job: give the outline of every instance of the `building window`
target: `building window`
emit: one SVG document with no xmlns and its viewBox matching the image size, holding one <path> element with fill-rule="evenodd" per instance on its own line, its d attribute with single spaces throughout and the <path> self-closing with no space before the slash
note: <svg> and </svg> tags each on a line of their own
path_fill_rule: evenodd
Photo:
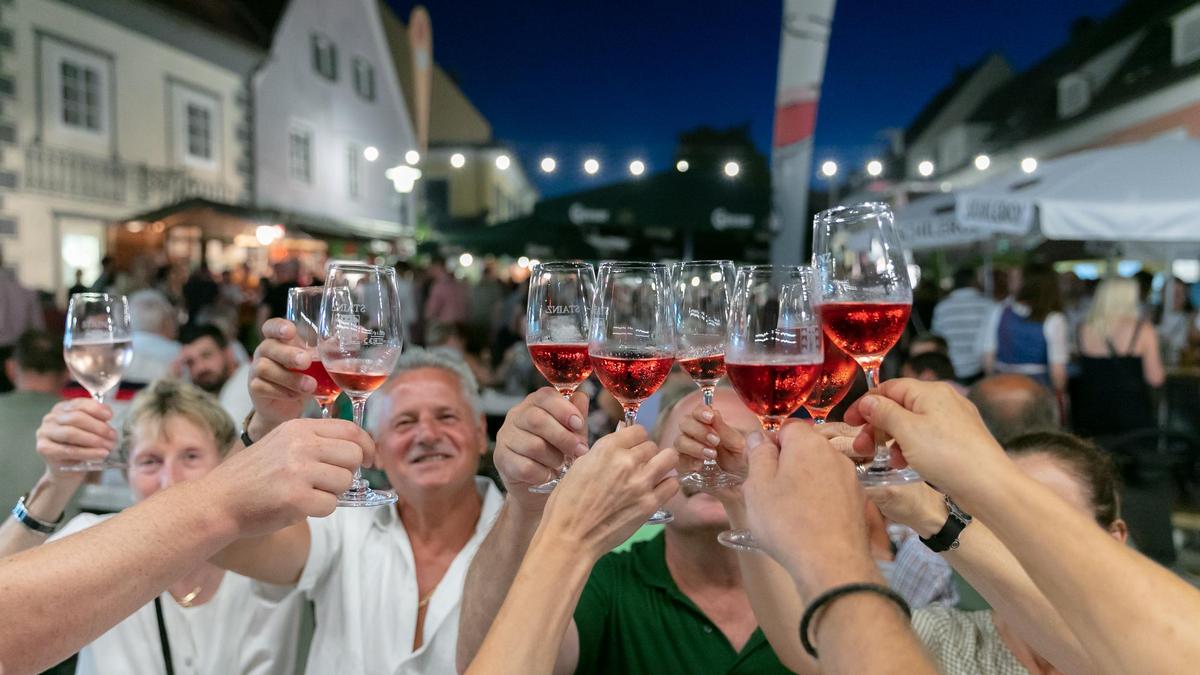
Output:
<svg viewBox="0 0 1200 675">
<path fill-rule="evenodd" d="M 337 49 L 335 44 L 325 35 L 318 33 L 313 33 L 311 37 L 313 65 L 314 69 L 322 76 L 332 81 L 337 81 Z"/>
<path fill-rule="evenodd" d="M 1072 73 L 1061 78 L 1058 83 L 1058 115 L 1060 119 L 1072 117 L 1084 111 L 1090 103 L 1090 89 L 1088 81 L 1084 75 L 1077 73 Z"/>
<path fill-rule="evenodd" d="M 373 68 L 370 63 L 360 57 L 353 58 L 353 72 L 354 88 L 357 94 L 367 101 L 373 101 L 375 97 L 375 85 Z"/>
<path fill-rule="evenodd" d="M 1181 66 L 1192 62 L 1200 58 L 1200 6 L 1195 6 L 1177 15 L 1173 20 L 1172 27 L 1172 59 L 1174 65 Z"/>
<path fill-rule="evenodd" d="M 100 75 L 98 70 L 68 59 L 63 59 L 60 64 L 61 74 L 61 97 L 62 121 L 64 125 L 78 128 L 98 133 L 101 129 L 101 105 Z"/>
<path fill-rule="evenodd" d="M 173 134 L 174 155 L 180 163 L 190 167 L 214 171 L 218 168 L 220 157 L 220 104 L 218 96 L 169 78 L 167 86 L 173 112 L 170 124 Z"/>
<path fill-rule="evenodd" d="M 363 156 L 363 150 L 359 145 L 352 144 L 348 146 L 347 157 L 347 188 L 348 196 L 355 199 L 359 197 L 361 193 L 361 179 Z"/>
<path fill-rule="evenodd" d="M 312 133 L 304 129 L 293 128 L 289 133 L 289 174 L 292 179 L 308 184 L 312 183 Z"/>
<path fill-rule="evenodd" d="M 212 114 L 210 110 L 195 104 L 188 104 L 186 113 L 187 123 L 186 133 L 187 141 L 187 154 L 198 159 L 212 160 Z"/>
</svg>

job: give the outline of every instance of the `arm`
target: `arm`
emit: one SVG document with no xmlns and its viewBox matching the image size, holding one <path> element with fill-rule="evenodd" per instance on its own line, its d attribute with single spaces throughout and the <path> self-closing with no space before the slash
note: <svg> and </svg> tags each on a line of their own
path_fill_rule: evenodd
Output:
<svg viewBox="0 0 1200 675">
<path fill-rule="evenodd" d="M 1043 325 L 1043 332 L 1048 346 L 1047 355 L 1050 381 L 1055 391 L 1060 395 L 1065 392 L 1068 384 L 1067 366 L 1070 359 L 1070 341 L 1068 335 L 1068 327 L 1065 315 L 1060 312 L 1052 312 L 1046 319 Z"/>
<path fill-rule="evenodd" d="M 90 642 L 158 595 L 185 569 L 206 558 L 239 536 L 257 536 L 309 516 L 329 515 L 335 506 L 336 494 L 350 485 L 353 467 L 370 458 L 374 448 L 368 435 L 346 422 L 325 422 L 320 426 L 298 422 L 284 427 L 254 446 L 229 458 L 206 476 L 166 489 L 102 524 L 0 561 L 0 615 L 22 619 L 8 623 L 0 634 L 0 660 L 14 672 L 37 672 L 55 664 Z"/>
<path fill-rule="evenodd" d="M 1158 334 L 1152 325 L 1146 324 L 1139 339 L 1141 343 L 1138 353 L 1142 356 L 1143 376 L 1148 385 L 1156 388 L 1163 385 L 1166 376 L 1162 358 Z"/>
<path fill-rule="evenodd" d="M 673 450 L 659 450 L 641 427 L 632 427 L 603 438 L 594 449 L 576 463 L 555 490 L 503 604 L 467 672 L 472 674 L 572 672 L 578 660 L 578 637 L 572 616 L 593 565 L 601 556 L 632 534 L 658 506 L 677 491 L 677 481 L 668 473 L 679 457 Z M 573 648 L 563 649 L 568 642 L 574 642 Z M 531 639 L 535 634 L 546 639 Z"/>
<path fill-rule="evenodd" d="M 86 473 L 63 471 L 64 466 L 82 461 L 104 459 L 117 443 L 117 433 L 109 424 L 112 418 L 112 409 L 89 398 L 58 402 L 44 418 L 36 433 L 36 450 L 46 464 L 47 470 L 29 494 L 24 505 L 31 516 L 43 522 L 56 522 L 61 518 L 70 501 L 87 477 Z M 0 557 L 11 555 L 45 543 L 47 536 L 29 529 L 12 518 L 7 518 L 0 527 Z"/>
<path fill-rule="evenodd" d="M 518 406 L 509 412 L 498 434 L 494 456 L 496 466 L 508 490 L 506 501 L 493 527 L 475 555 L 466 577 L 462 599 L 456 661 L 461 672 L 474 659 L 498 613 L 542 518 L 547 496 L 529 492 L 529 487 L 546 482 L 566 456 L 576 456 L 586 449 L 580 434 L 586 434 L 587 396 L 577 392 L 570 403 L 548 386 L 530 395 Z M 572 620 L 567 628 L 559 649 L 556 672 L 573 673 L 578 659 L 578 637 Z"/>
<path fill-rule="evenodd" d="M 983 369 L 986 375 L 994 374 L 997 336 L 999 321 L 1003 309 L 1003 305 L 997 305 L 985 321 L 977 337 L 977 348 L 980 353 Z"/>
<path fill-rule="evenodd" d="M 310 528 L 305 520 L 264 536 L 236 540 L 212 557 L 210 562 L 224 568 L 260 581 L 277 585 L 290 586 L 297 583 L 308 559 L 310 546 Z"/>
<path fill-rule="evenodd" d="M 1200 624 L 1200 593 L 1171 573 L 1117 542 L 1089 519 L 1039 483 L 1021 473 L 990 436 L 970 403 L 943 385 L 899 379 L 886 382 L 873 394 L 860 399 L 846 414 L 851 424 L 864 421 L 898 439 L 910 464 L 929 481 L 947 490 L 967 511 L 986 522 L 1070 628 L 1099 672 L 1188 673 L 1200 659 L 1200 639 L 1190 627 Z M 870 436 L 862 433 L 854 442 L 860 450 L 870 445 Z"/>
</svg>

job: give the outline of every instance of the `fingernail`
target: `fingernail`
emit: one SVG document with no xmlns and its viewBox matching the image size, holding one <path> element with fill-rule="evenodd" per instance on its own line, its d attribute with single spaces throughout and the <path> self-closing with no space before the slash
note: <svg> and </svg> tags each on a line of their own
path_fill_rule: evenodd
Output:
<svg viewBox="0 0 1200 675">
<path fill-rule="evenodd" d="M 583 455 L 588 452 L 589 449 L 587 445 L 583 443 L 579 443 L 575 449 L 575 456 L 578 457 Z"/>
<path fill-rule="evenodd" d="M 581 417 L 577 415 L 572 415 L 568 421 L 569 425 L 573 430 L 578 431 L 582 430 L 584 427 L 584 423 Z"/>
<path fill-rule="evenodd" d="M 720 437 L 714 433 L 710 433 L 706 435 L 706 439 L 709 444 L 713 446 L 717 445 L 720 441 Z"/>
<path fill-rule="evenodd" d="M 304 363 L 306 355 L 301 354 L 296 356 L 293 360 L 294 362 L 294 366 L 298 367 L 304 367 L 306 363 Z"/>
<path fill-rule="evenodd" d="M 703 410 L 700 415 L 701 419 L 705 422 L 711 422 L 714 418 L 713 412 L 708 410 Z"/>
<path fill-rule="evenodd" d="M 748 447 L 752 448 L 757 446 L 763 443 L 765 438 L 761 432 L 756 431 L 747 436 L 747 441 Z"/>
<path fill-rule="evenodd" d="M 705 447 L 707 448 L 703 448 L 702 453 L 706 458 L 711 459 L 716 459 L 717 453 L 715 449 L 709 448 Z"/>
<path fill-rule="evenodd" d="M 859 404 L 860 411 L 865 414 L 870 414 L 875 410 L 878 404 L 877 398 L 871 394 L 863 397 L 862 401 Z"/>
</svg>

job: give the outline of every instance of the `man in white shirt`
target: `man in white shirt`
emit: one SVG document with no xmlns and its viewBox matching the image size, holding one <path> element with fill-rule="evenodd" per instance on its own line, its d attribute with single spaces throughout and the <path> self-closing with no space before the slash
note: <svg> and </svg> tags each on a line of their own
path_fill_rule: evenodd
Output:
<svg viewBox="0 0 1200 675">
<path fill-rule="evenodd" d="M 253 407 L 248 388 L 251 367 L 249 363 L 239 364 L 233 350 L 224 333 L 216 326 L 209 324 L 184 326 L 180 331 L 181 359 L 186 377 L 193 383 L 218 398 L 222 406 L 233 419 L 240 423 Z"/>
<path fill-rule="evenodd" d="M 314 519 L 264 537 L 234 543 L 213 560 L 239 573 L 270 583 L 295 585 L 314 599 L 317 624 L 306 672 L 333 675 L 392 675 L 454 672 L 459 610 L 466 569 L 503 501 L 492 482 L 475 476 L 480 458 L 488 446 L 485 419 L 480 409 L 476 382 L 467 365 L 444 352 L 412 349 L 405 353 L 391 378 L 373 396 L 367 418 L 378 447 L 378 461 L 400 499 L 394 507 L 343 508 L 327 519 Z M 246 432 L 254 439 L 282 417 L 299 414 L 315 382 L 300 372 L 310 357 L 304 349 L 288 343 L 296 336 L 293 325 L 280 318 L 264 323 L 265 342 L 257 349 L 250 391 L 257 407 Z"/>
<path fill-rule="evenodd" d="M 961 268 L 954 273 L 954 290 L 934 307 L 931 330 L 945 339 L 949 348 L 949 355 L 959 382 L 968 383 L 979 377 L 983 370 L 979 341 L 980 332 L 995 310 L 995 303 L 983 295 L 977 288 L 975 271 L 970 268 Z"/>
</svg>

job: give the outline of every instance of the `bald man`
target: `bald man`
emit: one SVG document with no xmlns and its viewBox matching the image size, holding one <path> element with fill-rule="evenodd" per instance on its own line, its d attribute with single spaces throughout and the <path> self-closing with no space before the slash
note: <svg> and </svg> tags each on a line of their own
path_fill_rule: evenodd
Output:
<svg viewBox="0 0 1200 675">
<path fill-rule="evenodd" d="M 1030 377 L 1018 374 L 999 374 L 982 379 L 969 389 L 968 398 L 978 409 L 983 420 L 995 439 L 1002 443 L 1023 434 L 1038 431 L 1060 431 L 1060 421 L 1058 405 L 1051 392 Z"/>
</svg>

